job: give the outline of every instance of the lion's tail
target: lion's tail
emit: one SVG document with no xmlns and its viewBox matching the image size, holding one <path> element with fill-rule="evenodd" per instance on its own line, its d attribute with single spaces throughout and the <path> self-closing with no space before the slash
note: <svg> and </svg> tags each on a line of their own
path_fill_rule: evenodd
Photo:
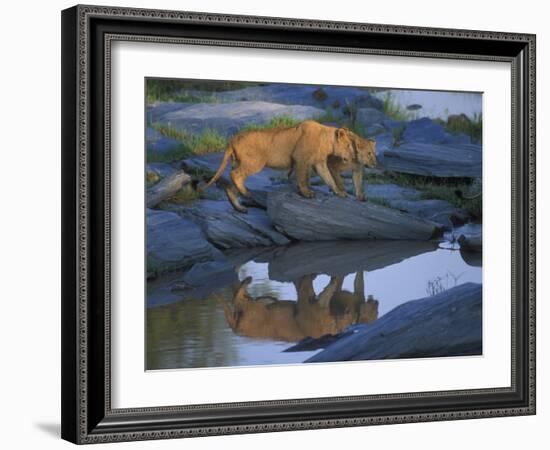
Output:
<svg viewBox="0 0 550 450">
<path fill-rule="evenodd" d="M 229 144 L 224 154 L 224 156 L 217 171 L 207 184 L 203 186 L 198 189 L 199 192 L 205 190 L 217 181 L 222 175 L 225 169 L 230 158 L 234 154 L 234 150 L 232 144 Z"/>
</svg>

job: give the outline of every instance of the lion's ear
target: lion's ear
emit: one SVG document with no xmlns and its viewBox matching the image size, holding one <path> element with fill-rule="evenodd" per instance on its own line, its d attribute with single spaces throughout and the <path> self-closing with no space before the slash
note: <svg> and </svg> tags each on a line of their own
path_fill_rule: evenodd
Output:
<svg viewBox="0 0 550 450">
<path fill-rule="evenodd" d="M 345 138 L 347 132 L 346 129 L 342 128 L 340 128 L 336 131 L 336 135 L 338 139 L 342 139 Z"/>
</svg>

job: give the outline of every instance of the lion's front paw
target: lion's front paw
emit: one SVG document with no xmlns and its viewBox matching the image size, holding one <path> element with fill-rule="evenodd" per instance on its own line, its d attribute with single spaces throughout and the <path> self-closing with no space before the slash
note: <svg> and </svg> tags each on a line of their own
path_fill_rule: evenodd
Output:
<svg viewBox="0 0 550 450">
<path fill-rule="evenodd" d="M 315 197 L 315 195 L 313 191 L 309 190 L 305 191 L 301 191 L 301 195 L 306 198 L 310 199 Z"/>
<path fill-rule="evenodd" d="M 336 191 L 335 194 L 342 198 L 346 198 L 347 197 L 347 193 L 344 191 Z"/>
<path fill-rule="evenodd" d="M 361 194 L 359 195 L 357 195 L 357 199 L 362 202 L 367 202 L 368 200 L 366 196 L 367 195 Z"/>
</svg>

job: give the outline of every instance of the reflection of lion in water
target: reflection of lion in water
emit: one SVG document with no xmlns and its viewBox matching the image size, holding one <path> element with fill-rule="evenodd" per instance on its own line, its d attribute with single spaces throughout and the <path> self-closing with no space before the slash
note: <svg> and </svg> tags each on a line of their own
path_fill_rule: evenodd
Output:
<svg viewBox="0 0 550 450">
<path fill-rule="evenodd" d="M 238 134 L 232 138 L 226 150 L 222 161 L 216 173 L 203 189 L 208 187 L 221 177 L 230 158 L 233 160 L 233 168 L 230 173 L 231 185 L 226 187 L 226 194 L 233 207 L 240 212 L 246 212 L 246 208 L 241 205 L 238 200 L 238 194 L 250 198 L 250 194 L 245 185 L 246 178 L 260 171 L 265 167 L 284 170 L 294 168 L 296 172 L 297 182 L 299 191 L 305 198 L 310 198 L 314 195 L 308 184 L 309 171 L 313 166 L 319 175 L 336 194 L 342 197 L 346 196 L 346 192 L 337 186 L 327 166 L 327 160 L 330 155 L 335 156 L 346 162 L 352 160 L 353 152 L 352 144 L 348 130 L 326 126 L 308 119 L 295 127 L 246 131 Z"/>
<path fill-rule="evenodd" d="M 304 276 L 296 285 L 298 301 L 282 300 L 269 296 L 251 297 L 246 288 L 253 280 L 249 277 L 243 280 L 234 294 L 232 302 L 225 304 L 225 315 L 229 325 L 235 333 L 249 337 L 260 338 L 268 338 L 292 342 L 296 342 L 306 337 L 318 338 L 327 334 L 336 334 L 352 324 L 373 322 L 378 316 L 378 301 L 370 297 L 365 301 L 363 272 L 356 273 L 353 293 L 342 289 L 344 276 L 332 277 L 328 284 L 318 296 L 314 292 L 313 284 L 314 276 L 310 275 Z"/>
</svg>

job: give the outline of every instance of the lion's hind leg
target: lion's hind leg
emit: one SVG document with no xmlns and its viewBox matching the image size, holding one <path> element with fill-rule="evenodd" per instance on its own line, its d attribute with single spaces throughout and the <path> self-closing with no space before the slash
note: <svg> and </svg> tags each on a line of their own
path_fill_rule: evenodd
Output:
<svg viewBox="0 0 550 450">
<path fill-rule="evenodd" d="M 247 177 L 251 175 L 250 170 L 241 165 L 234 169 L 230 173 L 230 177 L 234 185 L 240 194 L 246 197 L 252 197 L 245 185 L 245 181 Z"/>
<path fill-rule="evenodd" d="M 226 195 L 233 208 L 239 212 L 244 213 L 248 212 L 247 208 L 242 205 L 239 201 L 239 193 L 236 187 L 232 184 L 226 184 L 224 188 Z"/>
</svg>

